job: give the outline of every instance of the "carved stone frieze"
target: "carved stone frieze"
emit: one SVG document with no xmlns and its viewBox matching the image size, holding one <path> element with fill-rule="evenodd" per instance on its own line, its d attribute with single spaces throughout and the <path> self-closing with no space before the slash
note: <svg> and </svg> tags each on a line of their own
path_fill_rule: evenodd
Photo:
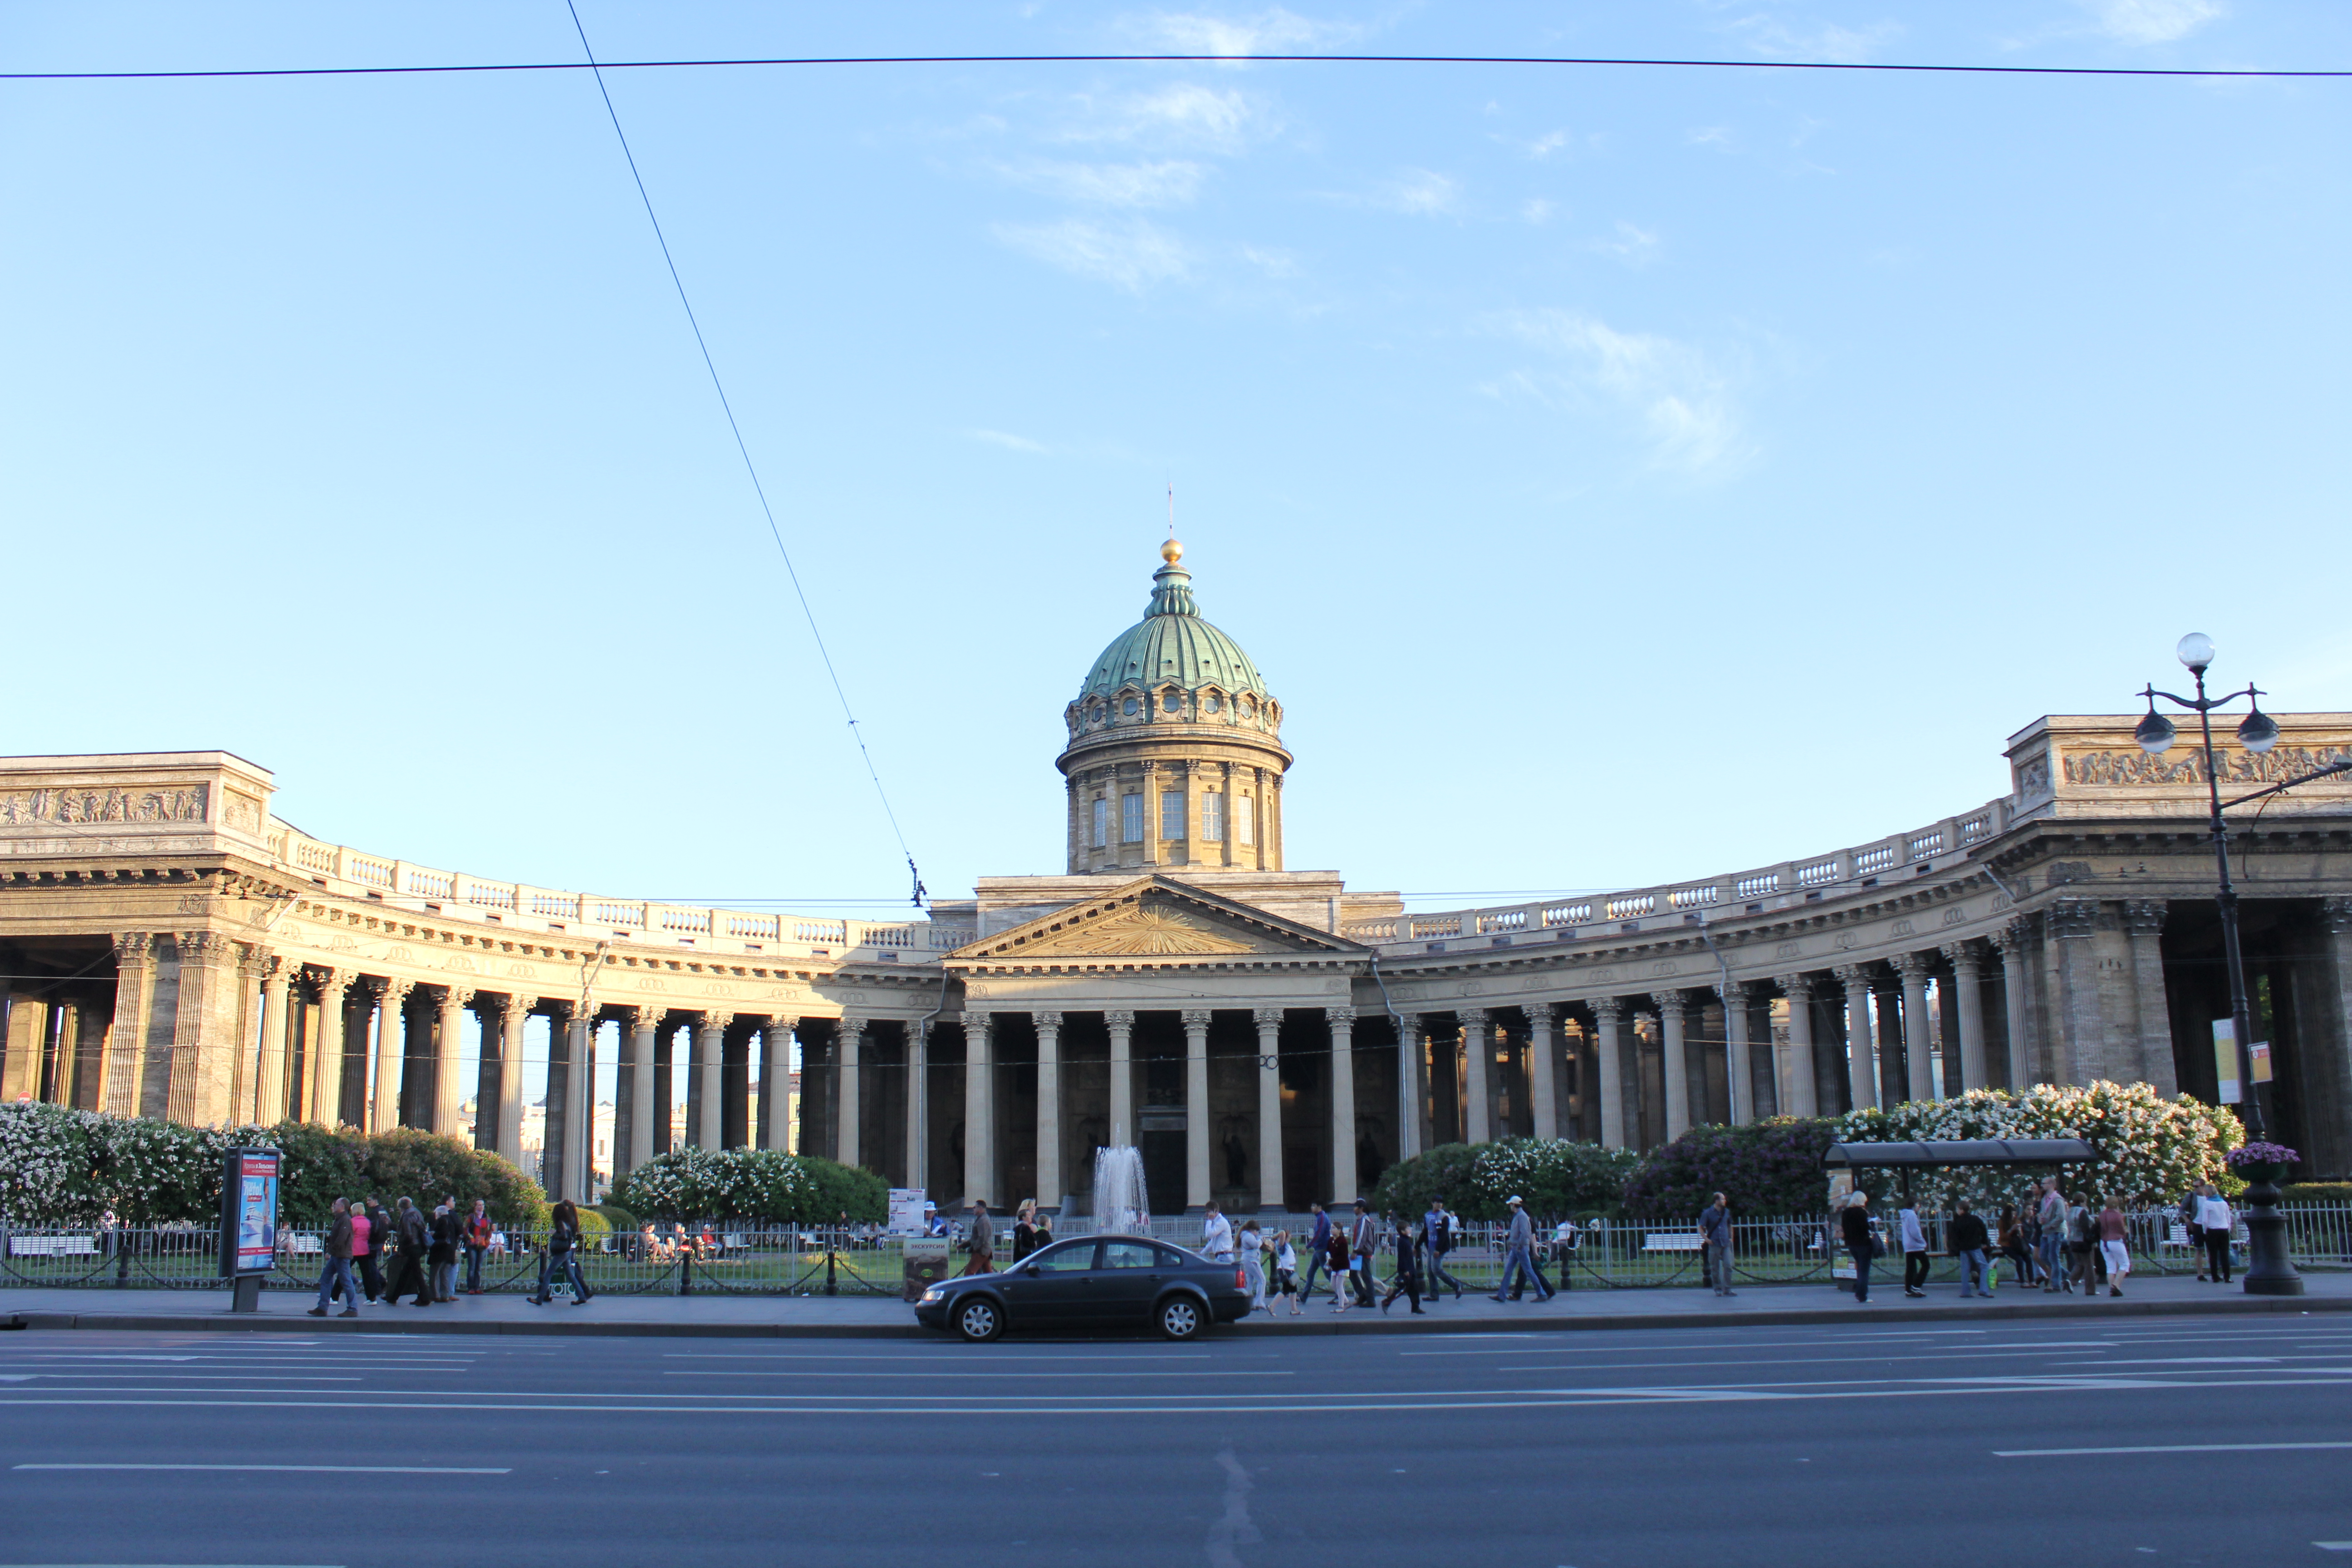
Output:
<svg viewBox="0 0 2352 1568">
<path fill-rule="evenodd" d="M 178 788 L 156 789 L 100 785 L 58 787 L 0 794 L 0 826 L 61 824 L 202 822 L 206 818 L 208 786 L 200 784 Z"/>
</svg>

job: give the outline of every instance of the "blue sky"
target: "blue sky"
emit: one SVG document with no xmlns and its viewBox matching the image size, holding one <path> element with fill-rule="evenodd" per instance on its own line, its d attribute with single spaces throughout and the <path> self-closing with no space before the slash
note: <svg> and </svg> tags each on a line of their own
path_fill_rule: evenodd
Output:
<svg viewBox="0 0 2352 1568">
<path fill-rule="evenodd" d="M 2193 626 L 2286 710 L 2352 709 L 2345 577 L 2352 84 L 1321 64 L 964 66 L 616 73 L 611 88 L 850 697 L 931 889 L 1061 866 L 1060 711 L 1099 648 L 1141 611 L 1171 478 L 1203 611 L 1248 647 L 1288 710 L 1290 860 L 1444 905 L 1695 876 L 1828 849 L 1966 810 L 2006 789 L 2001 741 L 2042 712 L 2121 710 Z M 277 771 L 280 813 L 314 835 L 470 873 L 620 894 L 887 911 L 905 877 L 739 463 L 590 79 L 555 75 L 0 85 L 1 492 L 11 753 L 225 746 Z M 1164 49 L 1654 55 L 2155 67 L 2352 66 L 2352 10 L 2321 4 L 1395 5 L 1177 11 L 1110 5 L 667 6 L 582 2 L 606 57 Z M 573 58 L 561 3 L 489 6 L 11 5 L 0 17 L 9 69 L 122 68 Z"/>
</svg>

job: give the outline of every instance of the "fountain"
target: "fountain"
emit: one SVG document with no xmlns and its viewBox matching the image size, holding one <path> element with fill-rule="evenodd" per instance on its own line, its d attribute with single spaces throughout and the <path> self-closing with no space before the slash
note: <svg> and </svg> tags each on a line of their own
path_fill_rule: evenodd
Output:
<svg viewBox="0 0 2352 1568">
<path fill-rule="evenodd" d="M 1141 1151 L 1132 1146 L 1102 1146 L 1096 1151 L 1092 1205 L 1098 1233 L 1118 1234 L 1149 1234 L 1150 1218 Z"/>
</svg>

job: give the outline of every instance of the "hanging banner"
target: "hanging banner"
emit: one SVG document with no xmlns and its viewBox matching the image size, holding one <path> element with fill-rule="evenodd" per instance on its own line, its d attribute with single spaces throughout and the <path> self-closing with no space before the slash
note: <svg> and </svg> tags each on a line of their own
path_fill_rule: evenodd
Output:
<svg viewBox="0 0 2352 1568">
<path fill-rule="evenodd" d="M 2219 1092 L 2217 1098 L 2221 1104 L 2236 1104 L 2242 1101 L 2240 1065 L 2232 1018 L 2213 1020 L 2212 1027 Z"/>
<path fill-rule="evenodd" d="M 2249 1047 L 2252 1068 L 2252 1081 L 2257 1084 L 2273 1082 L 2273 1072 L 2270 1043 L 2266 1041 L 2254 1041 Z"/>
</svg>

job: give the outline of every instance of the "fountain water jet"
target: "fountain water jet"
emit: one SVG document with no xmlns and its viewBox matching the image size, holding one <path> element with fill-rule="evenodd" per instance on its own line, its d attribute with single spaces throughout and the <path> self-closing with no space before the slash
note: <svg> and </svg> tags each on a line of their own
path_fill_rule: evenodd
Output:
<svg viewBox="0 0 2352 1568">
<path fill-rule="evenodd" d="M 1149 1234 L 1150 1212 L 1141 1151 L 1132 1146 L 1104 1146 L 1096 1150 L 1092 1204 L 1098 1233 Z"/>
</svg>

